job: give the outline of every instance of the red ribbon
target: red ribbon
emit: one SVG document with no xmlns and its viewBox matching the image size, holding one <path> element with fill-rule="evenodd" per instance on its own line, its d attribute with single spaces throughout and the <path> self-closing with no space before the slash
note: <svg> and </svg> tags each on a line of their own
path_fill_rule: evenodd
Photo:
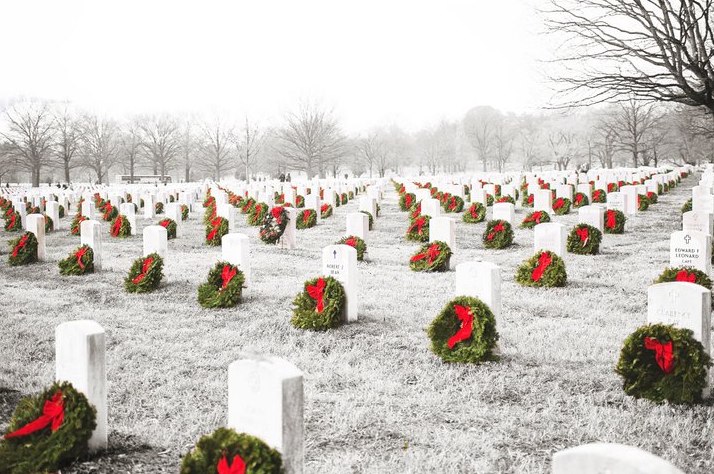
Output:
<svg viewBox="0 0 714 474">
<path fill-rule="evenodd" d="M 324 310 L 324 290 L 326 285 L 324 279 L 321 277 L 317 279 L 316 285 L 308 285 L 306 289 L 308 295 L 316 301 L 316 312 L 321 314 Z"/>
<path fill-rule="evenodd" d="M 16 224 L 16 214 L 13 212 L 10 217 L 10 221 L 9 224 L 8 229 L 14 229 Z"/>
<path fill-rule="evenodd" d="M 26 245 L 27 241 L 29 238 L 29 234 L 24 234 L 20 239 L 18 243 L 14 248 L 12 254 L 12 258 L 17 257 L 18 254 L 21 249 Z"/>
<path fill-rule="evenodd" d="M 113 226 L 112 225 L 111 235 L 114 236 L 118 236 L 119 233 L 122 225 L 122 217 L 120 214 L 116 219 Z"/>
<path fill-rule="evenodd" d="M 410 262 L 416 262 L 428 258 L 428 264 L 430 264 L 438 257 L 440 253 L 439 246 L 436 244 L 432 244 L 425 253 L 420 253 L 415 255 L 411 257 Z"/>
<path fill-rule="evenodd" d="M 558 198 L 553 204 L 553 208 L 554 210 L 559 209 L 564 206 L 564 202 L 563 198 Z"/>
<path fill-rule="evenodd" d="M 538 265 L 534 269 L 532 272 L 532 281 L 539 281 L 542 277 L 545 271 L 552 262 L 552 258 L 548 252 L 543 252 L 540 256 L 538 261 Z"/>
<path fill-rule="evenodd" d="M 355 238 L 353 237 L 349 237 L 349 238 L 345 240 L 344 244 L 348 245 L 352 247 L 356 247 L 357 246 L 357 242 Z"/>
<path fill-rule="evenodd" d="M 303 211 L 303 223 L 306 224 L 310 221 L 309 220 L 311 213 L 309 209 L 307 209 Z"/>
<path fill-rule="evenodd" d="M 416 226 L 416 228 L 417 234 L 421 235 L 422 233 L 422 229 L 426 222 L 426 219 L 423 217 L 418 217 L 412 225 L 409 230 L 409 232 L 412 232 Z"/>
<path fill-rule="evenodd" d="M 502 223 L 499 222 L 499 223 L 495 225 L 492 229 L 492 233 L 491 231 L 487 236 L 487 240 L 489 241 L 493 240 L 498 232 L 504 231 L 504 227 Z"/>
<path fill-rule="evenodd" d="M 214 218 L 211 222 L 212 229 L 209 233 L 206 240 L 210 241 L 214 239 L 219 229 L 221 222 L 221 218 Z"/>
<path fill-rule="evenodd" d="M 474 204 L 470 209 L 470 213 L 472 218 L 477 219 L 478 217 L 478 213 Z"/>
<path fill-rule="evenodd" d="M 165 219 L 161 221 L 160 221 L 159 225 L 160 225 L 165 228 L 167 228 L 169 224 L 169 219 Z"/>
<path fill-rule="evenodd" d="M 589 231 L 587 227 L 582 227 L 584 228 L 576 228 L 576 233 L 583 245 L 584 246 L 586 245 L 589 238 Z"/>
<path fill-rule="evenodd" d="M 676 275 L 675 279 L 676 281 L 687 282 L 695 283 L 696 281 L 696 275 L 693 273 L 689 273 L 685 270 L 680 270 Z"/>
<path fill-rule="evenodd" d="M 224 265 L 221 276 L 222 282 L 221 290 L 225 289 L 230 282 L 237 273 L 237 268 L 233 267 L 232 270 L 230 265 Z"/>
<path fill-rule="evenodd" d="M 28 423 L 12 433 L 5 435 L 5 439 L 27 436 L 49 426 L 52 432 L 56 432 L 62 425 L 64 418 L 64 402 L 62 393 L 59 389 L 50 400 L 45 401 L 41 415 L 33 421 Z"/>
<path fill-rule="evenodd" d="M 279 226 L 281 223 L 280 219 L 284 208 L 284 207 L 275 207 L 271 210 L 271 214 L 278 224 Z"/>
<path fill-rule="evenodd" d="M 533 222 L 540 223 L 540 219 L 542 218 L 542 211 L 536 211 L 526 218 L 526 222 Z"/>
<path fill-rule="evenodd" d="M 136 277 L 132 280 L 132 283 L 137 284 L 139 283 L 145 278 L 148 271 L 153 262 L 153 258 L 152 257 L 148 257 L 143 261 L 142 268 L 142 272 Z"/>
<path fill-rule="evenodd" d="M 579 205 L 583 198 L 583 195 L 579 193 L 575 195 L 575 203 Z"/>
<path fill-rule="evenodd" d="M 236 454 L 230 466 L 228 465 L 228 461 L 225 455 L 220 459 L 216 467 L 217 474 L 245 474 L 246 470 L 245 462 L 240 456 Z"/>
<path fill-rule="evenodd" d="M 650 350 L 655 350 L 655 359 L 658 365 L 662 370 L 663 372 L 668 373 L 672 372 L 674 360 L 673 349 L 673 344 L 671 340 L 665 343 L 658 342 L 658 340 L 650 337 L 644 337 L 644 348 Z"/>
<path fill-rule="evenodd" d="M 405 199 L 405 205 L 407 208 L 411 207 L 412 199 L 410 194 L 406 194 Z"/>
<path fill-rule="evenodd" d="M 328 209 L 328 204 L 322 204 L 321 209 L 321 213 L 325 213 Z"/>
<path fill-rule="evenodd" d="M 474 317 L 471 308 L 458 305 L 454 305 L 454 309 L 457 317 L 461 322 L 461 328 L 447 341 L 447 345 L 451 350 L 458 343 L 471 338 L 472 334 Z"/>
<path fill-rule="evenodd" d="M 77 263 L 80 268 L 80 269 L 84 270 L 85 269 L 85 265 L 82 261 L 83 256 L 85 255 L 89 248 L 90 247 L 82 246 L 75 254 L 76 259 L 77 257 Z"/>
<path fill-rule="evenodd" d="M 452 210 L 456 208 L 457 204 L 455 198 L 451 198 L 451 201 L 449 205 L 449 209 Z"/>
<path fill-rule="evenodd" d="M 608 210 L 606 213 L 606 226 L 610 229 L 614 229 L 616 225 L 616 214 L 614 210 Z"/>
<path fill-rule="evenodd" d="M 528 204 L 533 204 L 534 200 L 534 195 L 532 194 L 531 193 L 528 197 Z"/>
<path fill-rule="evenodd" d="M 599 200 L 601 195 L 601 190 L 595 190 L 593 194 L 593 200 Z"/>
</svg>

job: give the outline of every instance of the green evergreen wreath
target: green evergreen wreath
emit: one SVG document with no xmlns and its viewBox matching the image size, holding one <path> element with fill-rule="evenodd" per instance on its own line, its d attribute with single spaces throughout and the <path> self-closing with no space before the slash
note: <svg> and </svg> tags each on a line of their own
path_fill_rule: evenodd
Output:
<svg viewBox="0 0 714 474">
<path fill-rule="evenodd" d="M 21 225 L 22 222 L 20 213 L 13 210 L 9 208 L 10 211 L 9 216 L 6 212 L 5 217 L 5 222 L 4 227 L 5 231 L 11 232 L 15 232 L 20 230 L 22 226 Z"/>
<path fill-rule="evenodd" d="M 56 406 L 59 402 L 64 415 L 60 425 L 52 432 L 53 424 L 34 432 L 23 436 L 0 439 L 0 472 L 10 474 L 28 474 L 50 472 L 56 472 L 68 465 L 73 461 L 88 454 L 88 442 L 96 426 L 96 411 L 83 394 L 78 391 L 68 382 L 56 382 L 39 395 L 26 397 L 20 400 L 11 418 L 6 435 L 19 429 L 41 417 L 46 403 Z"/>
<path fill-rule="evenodd" d="M 599 248 L 602 238 L 602 232 L 598 229 L 585 223 L 576 225 L 568 236 L 567 243 L 567 251 L 575 254 L 586 255 L 595 255 L 599 253 Z"/>
<path fill-rule="evenodd" d="M 81 275 L 94 272 L 93 257 L 93 250 L 89 245 L 84 245 L 79 247 L 70 253 L 67 258 L 59 261 L 58 263 L 61 275 Z"/>
<path fill-rule="evenodd" d="M 428 328 L 428 336 L 431 341 L 431 350 L 445 362 L 473 363 L 478 364 L 489 361 L 495 361 L 499 358 L 494 352 L 499 336 L 497 331 L 495 318 L 489 307 L 478 299 L 473 297 L 460 296 L 447 303 Z M 470 325 L 468 319 L 461 318 L 471 318 Z"/>
<path fill-rule="evenodd" d="M 217 208 L 215 205 L 211 205 L 207 207 L 206 208 L 204 212 L 203 221 L 204 226 L 205 225 L 209 225 L 211 221 L 215 219 L 217 216 Z"/>
<path fill-rule="evenodd" d="M 407 230 L 406 235 L 406 239 L 412 241 L 425 242 L 429 242 L 429 226 L 430 216 L 425 215 L 421 216 L 421 215 L 410 221 L 410 225 Z"/>
<path fill-rule="evenodd" d="M 647 195 L 639 194 L 637 196 L 638 211 L 646 211 L 648 208 L 650 203 L 648 198 Z"/>
<path fill-rule="evenodd" d="M 72 222 L 71 224 L 70 233 L 73 235 L 80 235 L 81 231 L 81 222 L 82 222 L 89 219 L 85 217 L 80 213 L 77 213 L 74 217 Z"/>
<path fill-rule="evenodd" d="M 486 216 L 486 208 L 480 203 L 474 203 L 462 214 L 462 220 L 467 223 L 479 223 L 485 220 Z"/>
<path fill-rule="evenodd" d="M 556 215 L 564 215 L 570 213 L 571 201 L 566 198 L 556 198 L 552 205 L 553 210 Z"/>
<path fill-rule="evenodd" d="M 152 253 L 145 257 L 139 258 L 134 261 L 124 282 L 126 291 L 132 293 L 145 293 L 153 291 L 158 287 L 163 277 L 163 259 L 156 253 Z"/>
<path fill-rule="evenodd" d="M 348 245 L 356 249 L 358 261 L 363 261 L 364 255 L 367 249 L 366 244 L 364 240 L 357 236 L 352 235 L 341 238 L 336 244 Z"/>
<path fill-rule="evenodd" d="M 295 207 L 298 208 L 303 208 L 305 207 L 304 196 L 300 195 L 296 195 L 295 202 Z"/>
<path fill-rule="evenodd" d="M 296 224 L 296 229 L 306 229 L 311 228 L 315 226 L 317 217 L 314 209 L 305 209 L 297 215 Z"/>
<path fill-rule="evenodd" d="M 102 216 L 103 220 L 107 222 L 111 222 L 119 214 L 118 209 L 109 202 L 106 202 L 102 208 L 103 215 Z"/>
<path fill-rule="evenodd" d="M 656 194 L 660 195 L 664 193 L 664 188 L 663 184 L 659 183 L 658 184 L 658 193 Z"/>
<path fill-rule="evenodd" d="M 583 193 L 581 192 L 577 192 L 574 197 L 573 203 L 572 204 L 572 208 L 577 209 L 581 207 L 589 205 L 589 200 L 587 196 Z"/>
<path fill-rule="evenodd" d="M 268 212 L 269 208 L 267 204 L 263 202 L 258 202 L 260 203 L 255 203 L 253 207 L 248 216 L 247 221 L 248 225 L 253 226 L 259 226 L 263 223 Z"/>
<path fill-rule="evenodd" d="M 658 195 L 654 192 L 647 192 L 647 194 L 646 195 L 650 205 L 656 204 L 658 201 Z"/>
<path fill-rule="evenodd" d="M 541 250 L 532 257 L 523 262 L 517 269 L 515 277 L 516 282 L 524 286 L 537 287 L 562 287 L 566 285 L 567 279 L 567 275 L 564 262 L 558 255 L 553 252 L 545 250 Z"/>
<path fill-rule="evenodd" d="M 489 207 L 493 206 L 494 202 L 494 198 L 491 194 L 487 194 L 486 197 L 486 206 Z"/>
<path fill-rule="evenodd" d="M 175 239 L 177 235 L 177 223 L 172 219 L 168 218 L 164 218 L 157 223 L 161 226 L 167 229 L 167 240 Z"/>
<path fill-rule="evenodd" d="M 18 266 L 33 263 L 38 261 L 38 242 L 33 232 L 26 232 L 17 238 L 10 241 L 9 265 L 14 266 Z"/>
<path fill-rule="evenodd" d="M 282 236 L 289 221 L 287 211 L 282 207 L 275 207 L 266 215 L 262 226 L 259 233 L 259 236 L 262 241 L 268 244 L 276 244 Z"/>
<path fill-rule="evenodd" d="M 52 219 L 49 215 L 45 214 L 43 214 L 43 215 L 45 219 L 45 233 L 53 232 L 54 228 L 54 223 Z"/>
<path fill-rule="evenodd" d="M 252 197 L 242 202 L 241 207 L 241 213 L 243 214 L 247 214 L 251 213 L 256 202 Z"/>
<path fill-rule="evenodd" d="M 58 208 L 58 216 L 60 219 L 65 217 L 65 209 L 63 205 L 59 205 Z"/>
<path fill-rule="evenodd" d="M 675 282 L 675 281 L 695 283 L 704 287 L 710 290 L 712 289 L 712 281 L 706 273 L 692 267 L 679 267 L 671 268 L 667 267 L 654 283 Z"/>
<path fill-rule="evenodd" d="M 607 193 L 604 191 L 600 189 L 596 189 L 593 191 L 592 198 L 592 203 L 606 203 L 606 197 Z"/>
<path fill-rule="evenodd" d="M 181 219 L 182 221 L 186 221 L 188 219 L 189 215 L 189 209 L 188 205 L 184 204 L 183 203 L 180 207 L 181 215 Z"/>
<path fill-rule="evenodd" d="M 208 223 L 205 230 L 206 234 L 205 242 L 210 246 L 220 246 L 222 242 L 222 237 L 228 233 L 229 229 L 228 220 L 222 217 L 216 217 Z"/>
<path fill-rule="evenodd" d="M 367 211 L 361 211 L 359 212 L 363 213 L 368 216 L 369 220 L 368 218 L 369 223 L 368 228 L 371 231 L 373 228 L 373 221 L 374 221 L 373 217 L 371 213 Z"/>
<path fill-rule="evenodd" d="M 408 211 L 411 207 L 416 201 L 415 194 L 411 193 L 403 193 L 400 197 L 399 201 L 400 211 Z"/>
<path fill-rule="evenodd" d="M 532 194 L 524 193 L 523 197 L 521 201 L 521 206 L 524 208 L 530 208 L 534 207 L 534 195 Z"/>
<path fill-rule="evenodd" d="M 201 437 L 193 450 L 184 456 L 181 463 L 180 474 L 215 474 L 219 463 L 224 457 L 231 468 L 235 462 L 240 462 L 236 459 L 238 455 L 245 465 L 245 473 L 256 474 L 280 474 L 284 473 L 281 455 L 277 450 L 271 448 L 259 438 L 227 428 L 219 428 L 211 434 Z"/>
<path fill-rule="evenodd" d="M 338 326 L 342 320 L 342 315 L 346 302 L 345 292 L 340 282 L 332 277 L 319 277 L 305 282 L 303 291 L 296 296 L 293 302 L 293 315 L 290 322 L 295 328 L 314 330 L 326 330 Z M 321 292 L 322 306 L 319 305 L 320 299 Z"/>
<path fill-rule="evenodd" d="M 333 213 L 333 207 L 329 204 L 322 204 L 321 207 L 321 218 L 324 219 L 329 218 Z"/>
<path fill-rule="evenodd" d="M 164 205 L 162 202 L 158 202 L 156 203 L 155 204 L 155 214 L 160 215 L 158 214 L 163 214 L 164 210 Z"/>
<path fill-rule="evenodd" d="M 412 271 L 421 272 L 441 272 L 448 271 L 449 267 L 449 263 L 452 252 L 447 244 L 441 241 L 433 241 L 422 246 L 410 259 L 409 266 Z"/>
<path fill-rule="evenodd" d="M 348 204 L 348 199 L 349 201 L 348 194 L 346 193 L 342 193 L 340 197 L 341 199 L 342 205 L 344 205 Z"/>
<path fill-rule="evenodd" d="M 534 211 L 536 212 L 529 213 L 523 220 L 520 226 L 522 228 L 532 229 L 537 225 L 542 223 L 546 223 L 551 221 L 549 214 L 545 211 Z"/>
<path fill-rule="evenodd" d="M 516 204 L 515 200 L 512 196 L 508 195 L 507 196 L 503 196 L 499 198 L 496 202 L 497 203 L 510 203 L 515 205 Z"/>
<path fill-rule="evenodd" d="M 623 378 L 623 388 L 625 393 L 636 398 L 643 398 L 659 403 L 666 401 L 675 404 L 691 404 L 701 400 L 702 391 L 707 384 L 707 370 L 712 364 L 711 359 L 700 342 L 694 339 L 692 330 L 676 328 L 670 325 L 658 324 L 641 326 L 625 339 L 615 371 Z M 664 349 L 671 344 L 670 350 Z M 650 348 L 644 347 L 651 344 Z"/>
<path fill-rule="evenodd" d="M 227 308 L 236 306 L 241 301 L 243 284 L 245 280 L 243 272 L 239 270 L 237 266 L 232 265 L 227 262 L 220 261 L 209 271 L 207 282 L 202 284 L 198 288 L 198 301 L 203 308 Z"/>
<path fill-rule="evenodd" d="M 451 196 L 446 200 L 442 206 L 446 213 L 459 213 L 463 211 L 464 205 L 464 201 L 461 197 L 457 196 Z"/>
<path fill-rule="evenodd" d="M 110 235 L 113 237 L 119 237 L 123 238 L 131 236 L 131 226 L 129 221 L 125 215 L 119 214 L 112 222 L 110 226 Z"/>
<path fill-rule="evenodd" d="M 624 228 L 626 219 L 623 212 L 616 210 L 606 210 L 605 215 L 605 225 L 604 227 L 605 233 L 612 234 L 620 234 L 624 233 Z"/>
<path fill-rule="evenodd" d="M 504 220 L 492 220 L 488 222 L 482 237 L 484 246 L 489 249 L 502 249 L 509 246 L 513 243 L 513 231 L 510 223 Z"/>
<path fill-rule="evenodd" d="M 681 208 L 681 213 L 684 214 L 685 212 L 689 212 L 692 211 L 692 197 L 685 202 Z"/>
</svg>

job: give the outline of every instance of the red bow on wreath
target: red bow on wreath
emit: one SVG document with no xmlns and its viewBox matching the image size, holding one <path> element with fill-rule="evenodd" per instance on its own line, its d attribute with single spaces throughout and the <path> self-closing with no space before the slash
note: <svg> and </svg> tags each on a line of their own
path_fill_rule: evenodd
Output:
<svg viewBox="0 0 714 474">
<path fill-rule="evenodd" d="M 323 213 L 327 211 L 328 209 L 328 204 L 322 204 L 321 207 L 321 212 Z"/>
<path fill-rule="evenodd" d="M 454 309 L 457 317 L 461 322 L 461 328 L 447 341 L 447 345 L 451 350 L 458 343 L 469 339 L 472 335 L 474 317 L 471 308 L 458 305 L 454 305 Z"/>
<path fill-rule="evenodd" d="M 169 224 L 169 219 L 165 219 L 161 221 L 160 221 L 159 225 L 160 225 L 165 228 L 167 228 Z"/>
<path fill-rule="evenodd" d="M 606 226 L 610 229 L 614 229 L 616 225 L 616 214 L 614 210 L 608 210 L 606 213 Z"/>
<path fill-rule="evenodd" d="M 542 277 L 545 271 L 552 262 L 552 258 L 548 252 L 543 252 L 540 256 L 537 265 L 532 272 L 532 281 L 539 281 Z"/>
<path fill-rule="evenodd" d="M 531 194 L 529 195 L 527 200 L 528 204 L 533 204 L 534 200 L 534 196 L 535 195 Z"/>
<path fill-rule="evenodd" d="M 411 207 L 412 199 L 410 195 L 411 194 L 406 194 L 405 199 L 405 205 L 407 208 Z"/>
<path fill-rule="evenodd" d="M 324 310 L 324 291 L 326 284 L 323 278 L 321 277 L 317 279 L 316 285 L 308 285 L 306 289 L 308 295 L 316 301 L 316 312 L 321 314 Z"/>
<path fill-rule="evenodd" d="M 439 246 L 436 244 L 432 244 L 425 253 L 420 253 L 415 255 L 411 257 L 410 261 L 413 262 L 419 261 L 428 258 L 428 264 L 430 264 L 437 258 L 440 253 Z"/>
<path fill-rule="evenodd" d="M 696 281 L 696 275 L 693 273 L 689 273 L 685 270 L 681 270 L 676 274 L 675 279 L 677 281 L 684 282 L 688 282 L 695 283 Z"/>
<path fill-rule="evenodd" d="M 12 254 L 12 258 L 17 257 L 18 254 L 21 249 L 24 248 L 29 238 L 29 234 L 24 234 L 20 239 L 18 243 L 14 248 Z"/>
<path fill-rule="evenodd" d="M 237 273 L 237 268 L 233 267 L 232 270 L 230 265 L 224 265 L 221 275 L 222 283 L 221 290 L 225 289 L 230 282 Z"/>
<path fill-rule="evenodd" d="M 575 203 L 579 205 L 583 198 L 583 195 L 579 193 L 575 195 Z"/>
<path fill-rule="evenodd" d="M 673 344 L 671 340 L 665 343 L 660 343 L 657 339 L 649 337 L 644 337 L 644 348 L 650 350 L 655 350 L 655 360 L 664 373 L 670 373 L 673 369 L 674 356 L 673 355 Z"/>
<path fill-rule="evenodd" d="M 123 219 L 122 218 L 120 214 L 116 219 L 112 227 L 111 234 L 113 236 L 118 236 L 119 233 L 121 228 Z"/>
<path fill-rule="evenodd" d="M 219 229 L 221 222 L 221 218 L 216 218 L 211 221 L 212 230 L 209 233 L 206 239 L 210 241 L 214 239 Z"/>
<path fill-rule="evenodd" d="M 426 219 L 423 217 L 418 217 L 414 222 L 410 228 L 408 232 L 412 232 L 416 226 L 416 228 L 417 234 L 421 235 L 422 233 L 422 229 L 426 222 Z"/>
<path fill-rule="evenodd" d="M 540 223 L 540 219 L 542 218 L 542 211 L 537 211 L 533 213 L 530 216 L 526 218 L 526 222 L 533 222 Z"/>
<path fill-rule="evenodd" d="M 449 205 L 449 210 L 454 210 L 456 208 L 457 204 L 455 198 L 451 198 L 451 201 Z"/>
<path fill-rule="evenodd" d="M 142 270 L 140 274 L 135 277 L 132 281 L 133 284 L 138 284 L 146 277 L 147 273 L 153 262 L 153 258 L 151 257 L 147 257 L 143 262 L 142 266 Z"/>
<path fill-rule="evenodd" d="M 558 198 L 553 204 L 553 209 L 556 210 L 561 208 L 564 206 L 564 202 L 563 198 Z"/>
<path fill-rule="evenodd" d="M 470 213 L 472 218 L 477 219 L 478 217 L 478 213 L 476 209 L 476 207 L 475 205 L 470 208 Z"/>
<path fill-rule="evenodd" d="M 220 459 L 216 467 L 217 474 L 245 474 L 246 470 L 245 462 L 240 456 L 236 454 L 230 466 L 228 465 L 228 461 L 225 455 Z"/>
<path fill-rule="evenodd" d="M 587 243 L 589 239 L 589 231 L 587 227 L 582 227 L 584 228 L 578 228 L 576 229 L 576 233 L 582 243 L 583 246 L 587 245 Z"/>
<path fill-rule="evenodd" d="M 16 223 L 16 214 L 13 212 L 10 217 L 10 222 L 8 227 L 9 229 L 13 229 L 15 227 Z"/>
<path fill-rule="evenodd" d="M 348 245 L 352 247 L 356 247 L 357 246 L 357 242 L 355 238 L 353 237 L 351 237 L 345 240 L 344 244 Z"/>
<path fill-rule="evenodd" d="M 487 240 L 490 241 L 494 239 L 497 233 L 504 231 L 504 227 L 502 223 L 498 223 L 492 228 L 492 232 L 490 232 L 487 236 Z"/>
<path fill-rule="evenodd" d="M 284 207 L 275 207 L 271 210 L 271 214 L 278 224 L 279 225 L 281 225 L 281 216 L 284 209 Z"/>
<path fill-rule="evenodd" d="M 307 209 L 303 211 L 303 223 L 306 224 L 310 221 L 309 220 L 311 214 L 311 210 Z"/>
<path fill-rule="evenodd" d="M 593 199 L 600 199 L 601 193 L 600 189 L 593 192 Z"/>
<path fill-rule="evenodd" d="M 75 253 L 75 257 L 77 258 L 77 263 L 81 270 L 85 270 L 85 265 L 82 260 L 82 259 L 89 249 L 89 247 L 83 246 Z"/>
<path fill-rule="evenodd" d="M 59 389 L 50 400 L 45 401 L 41 415 L 36 419 L 28 423 L 17 430 L 5 435 L 5 439 L 27 436 L 49 426 L 52 432 L 56 432 L 62 425 L 64 418 L 64 402 L 62 393 Z"/>
</svg>

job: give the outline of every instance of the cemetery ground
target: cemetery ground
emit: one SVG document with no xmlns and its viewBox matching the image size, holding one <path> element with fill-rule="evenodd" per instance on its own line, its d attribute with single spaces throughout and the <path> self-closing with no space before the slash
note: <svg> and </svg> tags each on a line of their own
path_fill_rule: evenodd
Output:
<svg viewBox="0 0 714 474">
<path fill-rule="evenodd" d="M 515 245 L 505 250 L 485 250 L 480 238 L 486 224 L 464 224 L 458 214 L 455 264 L 480 258 L 501 265 L 503 311 L 497 322 L 502 361 L 478 366 L 446 364 L 430 352 L 425 328 L 454 294 L 455 273 L 419 274 L 409 271 L 408 260 L 419 246 L 404 239 L 408 215 L 399 211 L 396 193 L 389 187 L 382 205 L 382 213 L 368 239 L 368 261 L 359 263 L 360 321 L 326 332 L 301 331 L 290 326 L 291 302 L 306 280 L 321 272 L 321 249 L 344 235 L 346 213 L 357 210 L 357 199 L 314 228 L 297 232 L 298 250 L 285 250 L 259 242 L 256 227 L 240 227 L 251 239 L 252 283 L 239 307 L 225 310 L 201 309 L 196 299 L 196 290 L 220 256 L 220 248 L 206 247 L 200 209 L 183 227 L 183 236 L 170 242 L 163 284 L 154 294 L 127 294 L 122 283 L 132 261 L 142 254 L 141 228 L 159 221 L 137 216 L 139 232 L 128 239 L 111 238 L 103 223 L 104 260 L 102 272 L 80 277 L 60 277 L 56 263 L 80 244 L 67 230 L 75 209 L 62 221 L 64 229 L 47 235 L 48 262 L 22 267 L 8 267 L 6 245 L 0 256 L 0 430 L 5 428 L 18 398 L 46 387 L 54 377 L 54 327 L 74 319 L 93 319 L 106 329 L 110 450 L 74 464 L 68 472 L 177 472 L 181 456 L 203 435 L 226 423 L 228 365 L 245 353 L 271 354 L 288 360 L 305 373 L 305 473 L 364 472 L 548 472 L 554 451 L 595 441 L 629 444 L 663 457 L 687 473 L 714 472 L 714 409 L 709 401 L 695 407 L 660 405 L 626 396 L 614 369 L 624 337 L 646 322 L 647 288 L 669 262 L 669 234 L 681 228 L 680 208 L 697 179 L 691 176 L 647 211 L 628 219 L 625 235 L 604 235 L 600 256 L 565 255 L 569 283 L 563 288 L 523 288 L 514 282 L 515 267 L 534 253 L 532 230 L 515 229 Z M 578 221 L 576 212 L 552 220 L 572 227 Z M 518 208 L 515 221 L 519 223 L 528 211 Z"/>
</svg>

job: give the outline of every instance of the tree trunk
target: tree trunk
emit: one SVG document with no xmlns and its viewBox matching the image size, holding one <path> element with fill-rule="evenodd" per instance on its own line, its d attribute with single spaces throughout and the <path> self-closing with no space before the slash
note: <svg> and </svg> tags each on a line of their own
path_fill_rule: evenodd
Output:
<svg viewBox="0 0 714 474">
<path fill-rule="evenodd" d="M 190 167 L 188 163 L 188 161 L 185 166 L 185 182 L 190 182 Z"/>
<path fill-rule="evenodd" d="M 39 187 L 40 181 L 40 166 L 38 165 L 34 165 L 32 171 L 32 187 Z"/>
<path fill-rule="evenodd" d="M 64 163 L 64 172 L 65 182 L 69 185 L 71 181 L 70 176 L 70 170 L 69 163 L 70 162 L 66 161 Z"/>
</svg>

